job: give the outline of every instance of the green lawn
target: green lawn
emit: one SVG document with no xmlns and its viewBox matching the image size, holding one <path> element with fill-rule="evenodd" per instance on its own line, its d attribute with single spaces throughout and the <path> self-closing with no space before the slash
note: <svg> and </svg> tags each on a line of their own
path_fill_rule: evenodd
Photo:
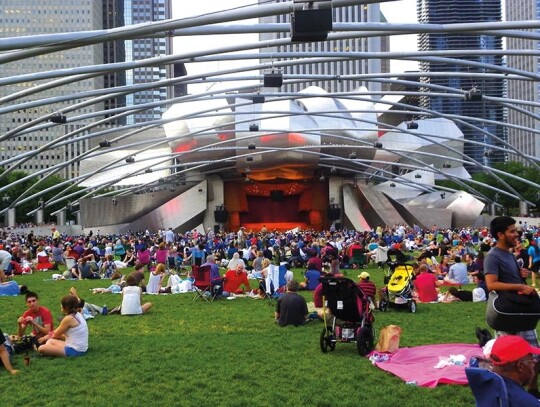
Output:
<svg viewBox="0 0 540 407">
<path fill-rule="evenodd" d="M 14 366 L 22 371 L 17 377 L 0 370 L 0 399 L 3 406 L 26 405 L 41 405 L 61 406 L 70 404 L 88 406 L 130 405 L 235 406 L 435 406 L 470 406 L 475 404 L 469 387 L 442 385 L 434 389 L 425 389 L 405 384 L 395 377 L 374 367 L 367 358 L 359 357 L 354 344 L 337 344 L 336 351 L 324 354 L 319 349 L 319 339 L 322 323 L 313 323 L 297 328 L 276 326 L 273 321 L 274 302 L 241 297 L 233 301 L 222 300 L 214 302 L 192 301 L 193 295 L 189 294 L 144 296 L 155 305 L 147 315 L 132 317 L 112 315 L 89 320 L 90 348 L 86 356 L 73 359 L 48 359 L 32 353 L 30 366 L 23 366 L 23 355 L 15 355 Z M 401 348 L 434 343 L 475 343 L 474 327 L 484 325 L 484 303 L 452 303 L 448 304 L 419 304 L 417 314 L 394 310 L 385 313 L 375 312 L 377 330 L 386 325 L 395 324 L 402 327 Z M 56 318 L 60 317 L 60 299 L 73 284 L 87 301 L 112 308 L 122 302 L 119 294 L 90 294 L 90 287 L 107 286 L 108 281 L 48 281 L 51 272 L 17 277 L 18 282 L 39 293 L 41 305 L 48 307 Z M 0 297 L 0 328 L 15 334 L 17 317 L 25 310 L 24 296 L 14 297 Z M 380 287 L 383 277 L 382 271 L 370 267 L 372 278 Z M 301 279 L 301 270 L 295 270 L 296 279 Z M 357 270 L 351 270 L 349 275 L 356 279 Z M 312 293 L 304 293 L 310 302 Z"/>
</svg>

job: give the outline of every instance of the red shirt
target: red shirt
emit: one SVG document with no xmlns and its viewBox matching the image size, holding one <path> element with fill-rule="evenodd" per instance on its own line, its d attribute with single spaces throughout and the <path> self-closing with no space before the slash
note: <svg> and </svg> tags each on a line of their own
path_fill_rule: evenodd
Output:
<svg viewBox="0 0 540 407">
<path fill-rule="evenodd" d="M 241 293 L 244 291 L 239 288 L 243 283 L 248 291 L 250 287 L 249 281 L 245 272 L 242 272 L 238 275 L 235 270 L 230 270 L 226 272 L 224 278 L 225 280 L 223 290 L 232 293 Z"/>
<path fill-rule="evenodd" d="M 437 301 L 438 297 L 436 287 L 436 282 L 437 280 L 434 274 L 425 272 L 418 275 L 414 281 L 414 286 L 417 292 L 418 298 L 420 302 L 428 302 Z"/>
<path fill-rule="evenodd" d="M 375 300 L 376 296 L 376 286 L 373 282 L 364 280 L 365 281 L 362 281 L 357 284 L 358 286 L 363 292 L 366 296 L 372 298 L 370 299 Z"/>
<path fill-rule="evenodd" d="M 37 324 L 41 326 L 50 325 L 50 331 L 54 331 L 53 319 L 50 311 L 46 308 L 40 305 L 37 313 L 29 309 L 23 313 L 22 317 L 25 318 L 30 316 L 34 319 Z M 35 327 L 32 332 L 36 336 L 40 336 L 44 335 L 40 332 L 36 332 Z"/>
</svg>

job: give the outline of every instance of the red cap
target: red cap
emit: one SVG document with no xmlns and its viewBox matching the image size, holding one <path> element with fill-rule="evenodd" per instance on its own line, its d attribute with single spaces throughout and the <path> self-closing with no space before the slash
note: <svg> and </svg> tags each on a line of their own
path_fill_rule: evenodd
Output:
<svg viewBox="0 0 540 407">
<path fill-rule="evenodd" d="M 491 351 L 491 358 L 494 365 L 504 365 L 518 360 L 530 354 L 540 354 L 540 348 L 532 347 L 523 337 L 512 335 L 507 335 L 496 338 Z"/>
</svg>

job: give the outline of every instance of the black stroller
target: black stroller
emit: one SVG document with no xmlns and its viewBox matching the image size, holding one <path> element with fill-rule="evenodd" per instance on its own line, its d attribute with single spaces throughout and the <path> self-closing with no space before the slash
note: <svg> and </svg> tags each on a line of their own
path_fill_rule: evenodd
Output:
<svg viewBox="0 0 540 407">
<path fill-rule="evenodd" d="M 350 279 L 342 277 L 327 277 L 321 279 L 323 299 L 324 323 L 325 327 L 320 336 L 320 346 L 323 353 L 335 350 L 336 343 L 356 343 L 358 353 L 363 356 L 369 353 L 374 347 L 375 332 L 373 327 L 374 317 L 370 306 L 370 302 L 361 289 Z M 330 310 L 331 316 L 326 315 L 326 306 Z"/>
</svg>

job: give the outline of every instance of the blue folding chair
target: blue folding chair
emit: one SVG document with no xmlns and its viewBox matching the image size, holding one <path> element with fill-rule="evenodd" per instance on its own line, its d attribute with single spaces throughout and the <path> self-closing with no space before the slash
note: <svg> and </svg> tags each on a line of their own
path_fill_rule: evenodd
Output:
<svg viewBox="0 0 540 407">
<path fill-rule="evenodd" d="M 502 377 L 489 369 L 470 367 L 465 369 L 465 372 L 471 389 L 476 401 L 476 407 L 508 407 L 509 405 L 507 390 L 506 385 Z"/>
</svg>

